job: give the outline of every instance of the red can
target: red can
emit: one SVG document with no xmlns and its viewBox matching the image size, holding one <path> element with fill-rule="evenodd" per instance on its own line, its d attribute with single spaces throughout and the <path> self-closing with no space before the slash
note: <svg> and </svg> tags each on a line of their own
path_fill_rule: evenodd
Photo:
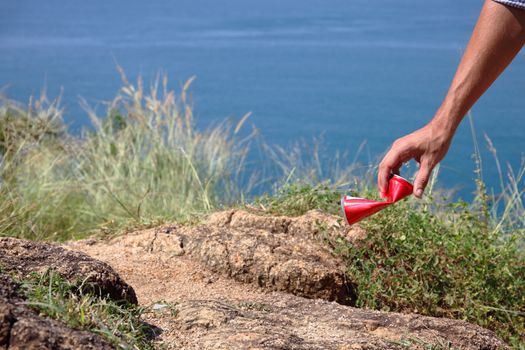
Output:
<svg viewBox="0 0 525 350">
<path fill-rule="evenodd" d="M 410 195 L 413 191 L 413 185 L 399 175 L 393 175 L 389 181 L 389 184 L 386 201 L 380 201 L 348 196 L 343 196 L 341 202 L 342 211 L 347 223 L 351 225 L 373 214 Z"/>
</svg>

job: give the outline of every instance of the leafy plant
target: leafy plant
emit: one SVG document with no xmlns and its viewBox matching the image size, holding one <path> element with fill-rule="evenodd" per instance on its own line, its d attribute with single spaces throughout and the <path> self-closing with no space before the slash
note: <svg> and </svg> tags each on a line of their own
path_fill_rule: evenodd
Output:
<svg viewBox="0 0 525 350">
<path fill-rule="evenodd" d="M 430 201 L 424 204 L 407 201 L 391 207 L 362 223 L 368 234 L 366 240 L 360 244 L 340 247 L 340 251 L 348 262 L 348 277 L 357 284 L 357 306 L 387 311 L 413 312 L 425 315 L 463 319 L 493 330 L 516 347 L 525 341 L 525 257 L 518 244 L 518 236 L 514 235 L 503 239 L 501 233 L 493 230 L 493 226 L 483 219 L 486 213 L 482 206 L 478 210 L 464 202 L 450 203 L 441 208 L 432 208 Z M 439 217 L 433 212 L 439 212 Z"/>
</svg>

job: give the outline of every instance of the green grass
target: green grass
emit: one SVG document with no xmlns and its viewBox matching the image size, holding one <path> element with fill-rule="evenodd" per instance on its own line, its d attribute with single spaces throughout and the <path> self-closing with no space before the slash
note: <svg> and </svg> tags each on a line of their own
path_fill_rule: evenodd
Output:
<svg viewBox="0 0 525 350">
<path fill-rule="evenodd" d="M 141 81 L 131 85 L 124 76 L 122 90 L 101 115 L 87 108 L 93 127 L 81 136 L 70 135 L 63 125 L 59 101 L 48 102 L 44 97 L 23 106 L 6 99 L 0 101 L 0 235 L 59 241 L 96 234 L 110 234 L 132 228 L 153 226 L 166 221 L 184 221 L 236 203 L 246 202 L 255 179 L 245 165 L 251 137 L 239 132 L 248 115 L 235 124 L 224 122 L 204 130 L 195 129 L 187 83 L 177 94 L 167 89 L 166 79 L 158 79 L 147 92 Z M 353 246 L 341 241 L 336 244 L 336 253 L 347 260 L 349 278 L 356 283 L 358 290 L 357 305 L 361 307 L 462 319 L 492 329 L 516 349 L 525 349 L 525 267 L 524 248 L 525 227 L 524 190 L 525 163 L 517 172 L 510 169 L 504 174 L 492 142 L 486 139 L 501 175 L 498 194 L 486 190 L 480 170 L 477 175 L 477 196 L 471 203 L 445 199 L 430 186 L 424 201 L 409 198 L 362 222 L 369 235 L 364 243 Z M 280 176 L 270 179 L 276 184 L 272 192 L 255 199 L 255 204 L 272 214 L 299 215 L 313 208 L 339 214 L 339 198 L 343 192 L 366 197 L 375 197 L 373 167 L 359 167 L 355 161 L 343 167 L 345 155 L 332 156 L 328 161 L 321 159 L 321 148 L 300 143 L 287 149 L 271 146 L 264 146 Z M 475 161 L 478 169 L 483 169 L 477 142 L 474 138 Z"/>
<path fill-rule="evenodd" d="M 312 209 L 318 209 L 336 215 L 340 213 L 340 208 L 338 204 L 341 198 L 341 194 L 328 183 L 314 185 L 298 182 L 286 185 L 278 189 L 276 193 L 263 195 L 255 199 L 254 204 L 260 207 L 270 214 L 298 216 L 303 214 Z"/>
<path fill-rule="evenodd" d="M 20 283 L 22 292 L 26 298 L 26 304 L 36 310 L 41 314 L 63 322 L 71 328 L 88 331 L 102 336 L 117 349 L 153 349 L 152 340 L 152 329 L 140 319 L 146 309 L 129 304 L 117 303 L 109 299 L 84 292 L 79 284 L 70 283 L 51 271 L 41 274 L 34 274 Z"/>
</svg>

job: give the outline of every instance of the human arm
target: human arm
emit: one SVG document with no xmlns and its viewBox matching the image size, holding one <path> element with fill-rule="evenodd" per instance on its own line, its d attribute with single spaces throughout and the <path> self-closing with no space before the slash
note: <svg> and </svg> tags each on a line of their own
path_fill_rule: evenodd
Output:
<svg viewBox="0 0 525 350">
<path fill-rule="evenodd" d="M 414 193 L 415 197 L 421 197 L 430 177 L 432 170 L 446 155 L 455 132 L 461 121 L 467 112 L 510 63 L 525 43 L 525 11 L 488 0 L 484 4 L 470 40 L 445 98 L 431 121 L 422 128 L 395 141 L 379 165 L 378 178 L 378 185 L 381 196 L 384 197 L 388 190 L 388 180 L 392 173 L 398 173 L 403 163 L 414 158 L 419 164 L 419 168 L 414 185 Z"/>
</svg>

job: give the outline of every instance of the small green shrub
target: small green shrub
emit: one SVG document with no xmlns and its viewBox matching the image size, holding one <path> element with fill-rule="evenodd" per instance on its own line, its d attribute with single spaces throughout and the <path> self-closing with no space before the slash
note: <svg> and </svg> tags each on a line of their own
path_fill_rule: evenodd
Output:
<svg viewBox="0 0 525 350">
<path fill-rule="evenodd" d="M 358 286 L 357 306 L 388 311 L 412 312 L 440 317 L 463 319 L 496 331 L 501 336 L 515 345 L 525 339 L 525 258 L 516 245 L 517 236 L 503 240 L 500 234 L 491 231 L 477 213 L 464 203 L 449 204 L 446 209 L 450 214 L 447 222 L 436 217 L 432 212 L 405 202 L 391 207 L 362 223 L 369 234 L 364 244 L 345 248 L 343 253 L 348 262 L 348 275 Z"/>
</svg>

